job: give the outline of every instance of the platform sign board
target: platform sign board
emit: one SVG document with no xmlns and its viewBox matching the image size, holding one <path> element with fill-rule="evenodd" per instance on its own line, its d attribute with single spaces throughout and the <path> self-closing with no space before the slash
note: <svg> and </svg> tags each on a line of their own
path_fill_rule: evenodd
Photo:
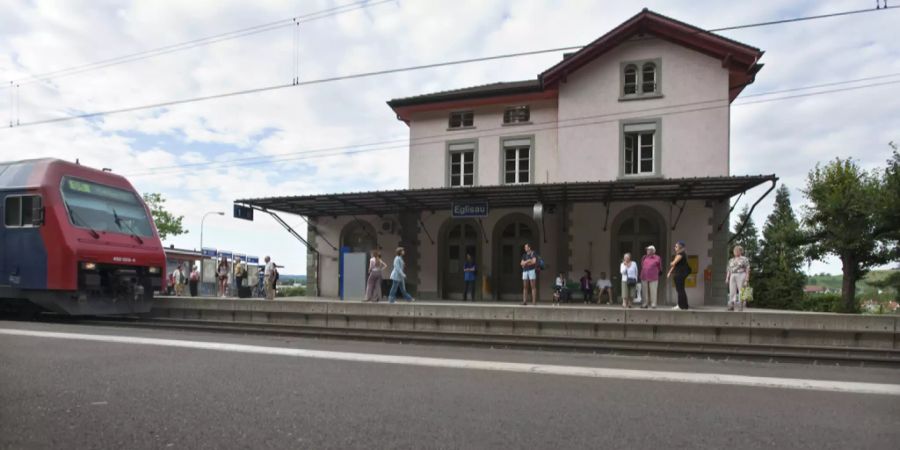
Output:
<svg viewBox="0 0 900 450">
<path fill-rule="evenodd" d="M 487 218 L 489 211 L 489 206 L 487 201 L 469 200 L 470 201 L 452 202 L 451 205 L 451 218 Z"/>
<path fill-rule="evenodd" d="M 247 258 L 245 254 L 239 254 L 235 253 L 233 256 L 235 260 L 239 259 L 244 262 L 248 261 L 247 260 Z"/>
<path fill-rule="evenodd" d="M 217 254 L 220 258 L 223 257 L 227 260 L 231 260 L 233 256 L 233 252 L 227 251 L 219 250 Z"/>
<path fill-rule="evenodd" d="M 206 247 L 201 249 L 202 256 L 207 257 L 216 257 L 217 255 L 217 250 L 214 248 L 208 248 Z"/>
<path fill-rule="evenodd" d="M 238 218 L 246 220 L 253 221 L 253 215 L 254 211 L 253 208 L 248 207 L 240 205 L 234 204 L 233 214 L 234 218 Z"/>
<path fill-rule="evenodd" d="M 246 258 L 246 262 L 249 264 L 258 264 L 259 262 L 259 258 L 255 256 L 247 256 Z"/>
</svg>

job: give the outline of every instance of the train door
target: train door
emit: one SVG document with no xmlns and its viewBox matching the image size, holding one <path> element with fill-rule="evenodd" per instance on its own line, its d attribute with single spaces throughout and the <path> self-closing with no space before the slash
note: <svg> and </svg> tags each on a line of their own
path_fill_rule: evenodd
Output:
<svg viewBox="0 0 900 450">
<path fill-rule="evenodd" d="M 7 264 L 6 260 L 8 257 L 9 252 L 7 251 L 6 232 L 7 231 L 5 223 L 6 211 L 6 195 L 0 197 L 0 217 L 4 217 L 4 222 L 0 228 L 0 246 L 3 250 L 0 254 L 0 286 L 4 286 L 9 284 L 8 273 L 6 268 Z"/>
</svg>

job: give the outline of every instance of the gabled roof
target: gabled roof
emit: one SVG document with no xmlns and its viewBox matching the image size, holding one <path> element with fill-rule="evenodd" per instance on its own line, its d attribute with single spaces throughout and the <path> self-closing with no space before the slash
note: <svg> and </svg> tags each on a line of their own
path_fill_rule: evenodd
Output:
<svg viewBox="0 0 900 450">
<path fill-rule="evenodd" d="M 721 60 L 723 67 L 729 70 L 730 100 L 734 100 L 744 87 L 752 83 L 755 75 L 763 66 L 757 62 L 764 52 L 759 49 L 645 9 L 576 52 L 566 54 L 563 60 L 538 75 L 536 79 L 511 82 L 502 82 L 394 99 L 386 102 L 402 120 L 408 121 L 411 113 L 428 110 L 453 108 L 464 106 L 466 101 L 477 100 L 482 104 L 553 97 L 560 82 L 565 82 L 567 76 L 634 36 L 651 35 L 691 49 Z"/>
<path fill-rule="evenodd" d="M 721 60 L 722 66 L 731 72 L 730 82 L 731 100 L 747 85 L 753 82 L 753 78 L 763 65 L 756 63 L 764 52 L 758 48 L 709 32 L 697 27 L 645 9 L 639 13 L 542 73 L 538 77 L 545 88 L 565 80 L 566 76 L 575 71 L 634 36 L 652 35 Z"/>
</svg>

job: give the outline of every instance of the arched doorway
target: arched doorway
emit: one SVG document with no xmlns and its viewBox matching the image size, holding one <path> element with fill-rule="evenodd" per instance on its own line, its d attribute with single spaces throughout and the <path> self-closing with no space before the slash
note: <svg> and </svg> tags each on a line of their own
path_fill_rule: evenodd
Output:
<svg viewBox="0 0 900 450">
<path fill-rule="evenodd" d="M 494 228 L 493 238 L 494 248 L 494 274 L 493 279 L 495 284 L 494 289 L 495 298 L 502 300 L 516 300 L 521 301 L 522 291 L 522 273 L 520 262 L 524 244 L 529 243 L 535 251 L 539 253 L 539 234 L 537 226 L 531 218 L 523 214 L 512 214 L 500 220 Z"/>
<path fill-rule="evenodd" d="M 668 252 L 668 246 L 666 241 L 665 220 L 658 212 L 648 206 L 634 206 L 624 210 L 618 215 L 613 223 L 611 241 L 611 277 L 616 298 L 621 298 L 621 277 L 619 270 L 622 258 L 625 253 L 631 253 L 633 259 L 638 265 L 648 246 L 653 245 L 663 261 L 663 270 L 665 270 Z M 660 283 L 658 293 L 665 293 L 664 283 Z M 664 304 L 665 300 L 664 296 L 660 296 L 660 304 Z"/>
<path fill-rule="evenodd" d="M 482 271 L 481 266 L 481 242 L 482 238 L 478 224 L 471 220 L 449 219 L 442 228 L 440 240 L 443 244 L 439 256 L 439 268 L 441 276 L 441 297 L 447 299 L 462 299 L 464 288 L 463 266 L 465 263 L 467 254 L 471 255 L 479 270 L 476 276 L 476 283 L 475 290 L 477 299 L 481 290 L 480 280 Z"/>
</svg>

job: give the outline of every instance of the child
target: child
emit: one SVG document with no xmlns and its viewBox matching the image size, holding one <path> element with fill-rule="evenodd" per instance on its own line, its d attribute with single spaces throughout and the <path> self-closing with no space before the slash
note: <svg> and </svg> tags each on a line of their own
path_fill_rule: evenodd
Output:
<svg viewBox="0 0 900 450">
<path fill-rule="evenodd" d="M 565 288 L 566 279 L 565 274 L 561 272 L 558 276 L 555 281 L 553 299 L 553 304 L 558 306 L 560 303 L 560 299 L 562 292 Z"/>
</svg>

